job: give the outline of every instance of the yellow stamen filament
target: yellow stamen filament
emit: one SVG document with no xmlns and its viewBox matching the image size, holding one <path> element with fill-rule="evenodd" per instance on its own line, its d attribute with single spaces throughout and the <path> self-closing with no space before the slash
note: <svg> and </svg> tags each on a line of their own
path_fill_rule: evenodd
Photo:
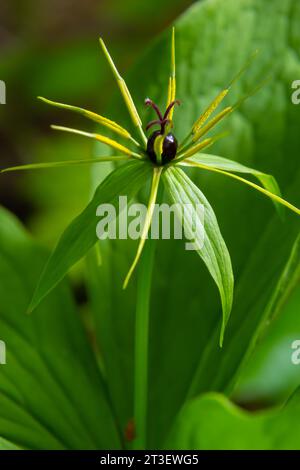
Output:
<svg viewBox="0 0 300 470">
<path fill-rule="evenodd" d="M 197 133 L 199 130 L 204 124 L 208 119 L 210 116 L 220 104 L 229 92 L 229 88 L 221 91 L 218 95 L 206 109 L 195 123 L 193 126 L 192 131 L 193 134 Z"/>
<path fill-rule="evenodd" d="M 183 157 L 185 159 L 193 155 L 206 147 L 212 143 L 213 139 L 214 138 L 207 138 L 200 143 L 192 147 L 183 154 L 180 158 Z"/>
<path fill-rule="evenodd" d="M 173 26 L 172 33 L 171 55 L 171 72 L 169 80 L 168 95 L 167 108 L 176 98 L 176 69 L 175 48 L 175 29 Z M 172 108 L 169 115 L 169 119 L 172 120 L 174 111 L 174 108 Z"/>
<path fill-rule="evenodd" d="M 63 167 L 74 166 L 78 165 L 78 166 L 82 165 L 98 163 L 120 161 L 129 160 L 131 156 L 102 156 L 104 157 L 99 157 L 91 159 L 59 161 L 60 162 L 48 162 L 33 164 L 29 164 L 10 167 L 4 169 L 0 171 L 0 173 L 3 173 L 15 171 L 29 170 L 42 169 L 47 169 Z"/>
</svg>

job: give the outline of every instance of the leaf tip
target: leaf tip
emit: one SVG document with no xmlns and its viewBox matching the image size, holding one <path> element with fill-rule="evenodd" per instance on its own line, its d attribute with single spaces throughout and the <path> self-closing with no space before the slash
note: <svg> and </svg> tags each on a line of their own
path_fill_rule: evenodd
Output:
<svg viewBox="0 0 300 470">
<path fill-rule="evenodd" d="M 223 317 L 221 325 L 221 327 L 219 339 L 219 346 L 221 349 L 223 348 L 225 332 L 226 327 L 226 323 L 227 323 L 224 317 Z"/>
<path fill-rule="evenodd" d="M 50 128 L 53 130 L 60 130 L 58 131 L 62 130 L 65 130 L 65 128 L 61 126 L 52 124 L 51 126 L 50 124 Z"/>
<path fill-rule="evenodd" d="M 124 290 L 126 290 L 130 279 L 130 273 L 128 273 L 123 283 L 122 288 Z"/>
<path fill-rule="evenodd" d="M 40 285 L 40 281 L 33 295 L 26 312 L 27 315 L 31 315 L 37 308 L 44 299 L 49 293 L 51 289 L 41 294 L 39 289 Z"/>
<path fill-rule="evenodd" d="M 30 303 L 25 313 L 25 314 L 29 316 L 30 315 L 32 314 L 36 307 L 34 300 L 34 298 L 33 298 Z"/>
<path fill-rule="evenodd" d="M 123 289 L 124 291 L 127 287 L 134 271 L 138 262 L 139 258 L 139 254 L 137 254 L 137 255 L 127 274 L 123 284 Z"/>
<path fill-rule="evenodd" d="M 99 43 L 102 49 L 105 54 L 107 53 L 107 49 L 104 41 L 102 37 L 99 37 Z"/>
</svg>

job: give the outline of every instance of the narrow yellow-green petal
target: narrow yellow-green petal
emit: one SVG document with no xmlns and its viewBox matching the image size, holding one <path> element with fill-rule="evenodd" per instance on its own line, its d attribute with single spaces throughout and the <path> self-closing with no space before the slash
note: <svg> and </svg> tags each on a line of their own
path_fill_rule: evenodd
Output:
<svg viewBox="0 0 300 470">
<path fill-rule="evenodd" d="M 65 167 L 80 165 L 92 164 L 96 163 L 109 162 L 129 160 L 132 157 L 128 156 L 110 156 L 106 157 L 102 157 L 90 159 L 74 160 L 63 161 L 55 162 L 49 162 L 20 165 L 6 168 L 1 170 L 0 173 L 5 173 L 15 171 L 23 171 L 39 169 L 47 169 Z"/>
<path fill-rule="evenodd" d="M 58 102 L 53 101 L 39 96 L 38 99 L 52 106 L 72 111 L 82 115 L 94 121 L 107 127 L 116 132 L 120 135 L 126 138 L 130 138 L 130 133 L 125 129 L 121 126 L 115 122 L 108 119 L 98 114 L 85 109 L 79 107 Z"/>
<path fill-rule="evenodd" d="M 123 289 L 126 289 L 130 279 L 137 265 L 143 250 L 146 239 L 150 228 L 156 200 L 162 169 L 162 167 L 154 167 L 153 171 L 153 175 L 150 195 L 148 205 L 147 212 L 143 228 L 139 244 L 135 258 L 128 273 L 126 277 L 123 285 Z"/>
<path fill-rule="evenodd" d="M 100 38 L 100 44 L 111 69 L 116 80 L 124 100 L 127 107 L 133 123 L 138 129 L 142 138 L 142 139 L 145 144 L 147 143 L 147 139 L 142 128 L 142 122 L 137 110 L 130 93 L 126 84 L 124 80 L 119 73 L 108 51 L 102 38 Z"/>
<path fill-rule="evenodd" d="M 60 126 L 52 125 L 51 128 L 55 130 L 63 131 L 76 134 L 95 139 L 117 150 L 126 155 L 141 159 L 143 158 L 142 156 L 132 151 L 126 147 L 118 143 L 118 142 L 107 137 L 96 133 L 90 133 L 71 128 L 64 127 Z"/>
<path fill-rule="evenodd" d="M 271 75 L 270 75 L 265 78 L 256 86 L 243 96 L 232 106 L 233 110 L 235 110 L 239 108 L 244 102 L 254 95 L 263 87 L 268 83 L 269 83 L 272 77 Z"/>
<path fill-rule="evenodd" d="M 253 51 L 253 52 L 241 68 L 234 77 L 233 77 L 228 85 L 228 88 L 231 88 L 232 85 L 238 81 L 241 76 L 249 67 L 252 63 L 253 61 L 256 57 L 259 51 L 258 49 L 257 49 Z"/>
<path fill-rule="evenodd" d="M 290 203 L 279 196 L 254 183 L 243 178 L 235 174 L 218 169 L 207 166 L 202 164 L 186 161 L 185 160 L 185 164 L 192 167 L 197 167 L 203 169 L 221 174 L 237 180 L 243 183 L 248 185 L 269 197 L 271 199 L 281 204 L 297 214 L 300 215 L 300 209 L 299 209 Z"/>
</svg>

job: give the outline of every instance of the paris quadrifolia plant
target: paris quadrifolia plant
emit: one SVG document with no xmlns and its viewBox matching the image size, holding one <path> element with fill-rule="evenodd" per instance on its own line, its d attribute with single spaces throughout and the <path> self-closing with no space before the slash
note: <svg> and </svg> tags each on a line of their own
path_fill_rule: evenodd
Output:
<svg viewBox="0 0 300 470">
<path fill-rule="evenodd" d="M 282 198 L 277 183 L 272 176 L 221 157 L 204 152 L 225 134 L 211 136 L 209 133 L 222 121 L 239 107 L 245 99 L 257 91 L 261 84 L 236 103 L 221 110 L 217 110 L 232 87 L 250 65 L 256 53 L 253 54 L 232 80 L 215 98 L 192 125 L 190 131 L 183 141 L 178 143 L 173 125 L 173 115 L 176 107 L 181 104 L 176 95 L 175 52 L 175 32 L 173 28 L 171 47 L 171 64 L 166 105 L 164 113 L 149 97 L 145 101 L 145 105 L 153 110 L 157 117 L 144 126 L 125 82 L 116 67 L 102 39 L 100 44 L 127 107 L 136 131 L 133 135 L 121 125 L 103 116 L 81 108 L 39 98 L 47 104 L 78 113 L 93 121 L 98 125 L 108 129 L 110 137 L 94 132 L 90 132 L 59 126 L 52 126 L 55 130 L 63 131 L 94 139 L 113 149 L 115 155 L 102 156 L 91 159 L 26 165 L 9 168 L 2 171 L 35 169 L 106 162 L 121 162 L 98 187 L 90 203 L 65 231 L 46 265 L 33 297 L 29 310 L 32 311 L 66 274 L 72 265 L 84 256 L 98 240 L 96 234 L 96 210 L 99 204 L 107 203 L 116 204 L 119 195 L 126 195 L 129 200 L 135 197 L 141 188 L 149 181 L 150 189 L 147 211 L 136 254 L 124 282 L 125 289 L 140 259 L 136 319 L 135 407 L 135 423 L 137 431 L 137 448 L 145 445 L 147 397 L 147 345 L 150 289 L 153 264 L 154 242 L 148 235 L 152 220 L 155 205 L 161 186 L 176 208 L 183 208 L 187 204 L 193 205 L 200 204 L 204 207 L 204 221 L 196 221 L 204 230 L 204 243 L 203 232 L 196 234 L 192 232 L 195 224 L 194 213 L 188 221 L 184 231 L 193 233 L 196 250 L 215 282 L 219 291 L 222 305 L 222 317 L 220 339 L 220 346 L 223 342 L 224 331 L 230 315 L 233 300 L 234 280 L 230 256 L 220 231 L 214 211 L 205 196 L 185 172 L 185 168 L 194 168 L 204 172 L 214 172 L 241 182 L 269 197 L 277 207 L 285 206 L 299 215 L 300 210 Z M 259 185 L 239 175 L 246 174 L 256 177 Z"/>
</svg>

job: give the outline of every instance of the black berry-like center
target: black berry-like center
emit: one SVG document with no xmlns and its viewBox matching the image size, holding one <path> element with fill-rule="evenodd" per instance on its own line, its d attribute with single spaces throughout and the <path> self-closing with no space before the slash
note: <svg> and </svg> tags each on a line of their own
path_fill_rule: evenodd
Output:
<svg viewBox="0 0 300 470">
<path fill-rule="evenodd" d="M 163 152 L 162 157 L 163 163 L 167 163 L 174 159 L 176 156 L 178 145 L 178 143 L 176 137 L 171 133 L 169 133 L 165 138 L 163 144 Z"/>
<path fill-rule="evenodd" d="M 173 160 L 176 156 L 177 152 L 178 144 L 176 137 L 172 133 L 168 133 L 164 139 L 162 149 L 162 156 L 161 162 L 163 165 L 168 163 Z M 157 158 L 154 149 L 154 144 L 157 137 L 161 135 L 161 131 L 156 131 L 151 134 L 148 140 L 147 145 L 147 153 L 153 163 L 157 163 Z"/>
<path fill-rule="evenodd" d="M 152 107 L 155 111 L 157 115 L 158 119 L 152 121 L 147 125 L 146 130 L 155 125 L 160 125 L 160 130 L 154 131 L 148 139 L 147 144 L 147 153 L 149 157 L 152 162 L 157 164 L 159 163 L 163 165 L 168 163 L 173 160 L 176 156 L 178 147 L 178 143 L 176 138 L 171 132 L 167 132 L 169 128 L 173 127 L 172 121 L 168 118 L 171 111 L 175 104 L 179 104 L 181 103 L 177 100 L 172 101 L 167 108 L 163 116 L 161 112 L 156 104 L 148 98 L 145 100 L 145 104 Z M 155 140 L 160 136 L 164 136 L 161 158 L 158 158 L 155 152 Z"/>
</svg>

